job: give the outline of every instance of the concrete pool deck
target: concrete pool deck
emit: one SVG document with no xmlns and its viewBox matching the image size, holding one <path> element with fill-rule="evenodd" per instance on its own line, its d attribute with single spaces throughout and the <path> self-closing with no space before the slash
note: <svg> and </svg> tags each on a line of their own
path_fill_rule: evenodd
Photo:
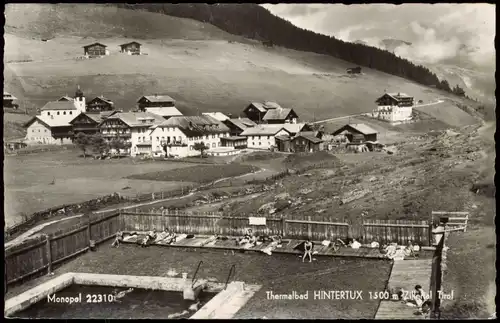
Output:
<svg viewBox="0 0 500 323">
<path fill-rule="evenodd" d="M 186 279 L 182 278 L 178 278 L 147 276 L 115 275 L 105 274 L 77 273 L 70 272 L 61 275 L 51 280 L 41 284 L 17 296 L 11 298 L 5 301 L 5 305 L 4 316 L 7 317 L 25 309 L 47 297 L 73 284 L 82 285 L 93 285 L 119 287 L 129 287 L 146 289 L 182 292 L 186 284 Z M 208 282 L 205 292 L 219 293 L 192 316 L 197 319 L 220 318 L 232 318 L 236 313 L 261 287 L 257 285 L 247 285 L 242 282 L 232 282 L 227 285 L 220 283 Z"/>
</svg>

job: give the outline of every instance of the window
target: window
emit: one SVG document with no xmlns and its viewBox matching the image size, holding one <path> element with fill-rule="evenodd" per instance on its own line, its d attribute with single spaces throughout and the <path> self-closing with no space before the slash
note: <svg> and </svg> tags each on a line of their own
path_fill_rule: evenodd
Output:
<svg viewBox="0 0 500 323">
<path fill-rule="evenodd" d="M 141 137 L 138 137 L 138 141 L 140 144 L 141 141 Z"/>
<path fill-rule="evenodd" d="M 72 111 L 69 111 L 69 114 L 72 115 Z"/>
<path fill-rule="evenodd" d="M 156 137 L 156 140 L 159 141 L 159 137 Z"/>
<path fill-rule="evenodd" d="M 255 142 L 252 142 L 252 145 L 255 146 Z"/>
<path fill-rule="evenodd" d="M 40 129 L 38 129 L 38 132 L 40 132 Z"/>
<path fill-rule="evenodd" d="M 63 115 L 66 115 L 66 111 L 63 111 Z"/>
<path fill-rule="evenodd" d="M 212 148 L 215 148 L 216 146 L 216 144 L 214 143 L 212 143 Z"/>
<path fill-rule="evenodd" d="M 32 129 L 32 132 L 35 132 L 35 129 Z"/>
<path fill-rule="evenodd" d="M 58 110 L 57 115 L 60 115 L 60 112 Z"/>
<path fill-rule="evenodd" d="M 215 135 L 213 133 L 212 135 L 212 139 L 215 139 Z"/>
<path fill-rule="evenodd" d="M 260 147 L 262 145 L 260 141 L 259 144 Z"/>
<path fill-rule="evenodd" d="M 192 145 L 188 147 L 190 148 L 188 149 L 193 150 L 193 146 Z"/>
<path fill-rule="evenodd" d="M 47 129 L 45 129 L 44 131 L 46 134 L 47 130 Z"/>
<path fill-rule="evenodd" d="M 267 136 L 268 141 L 270 138 L 270 136 Z"/>
<path fill-rule="evenodd" d="M 49 112 L 48 110 L 47 115 L 50 115 L 50 111 Z"/>
<path fill-rule="evenodd" d="M 221 146 L 221 142 L 219 142 L 218 144 L 219 148 Z"/>
</svg>

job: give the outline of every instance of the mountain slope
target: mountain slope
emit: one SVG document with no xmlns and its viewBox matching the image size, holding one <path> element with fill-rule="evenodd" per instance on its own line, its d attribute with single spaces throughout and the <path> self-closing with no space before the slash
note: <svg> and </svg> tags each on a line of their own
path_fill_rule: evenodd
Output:
<svg viewBox="0 0 500 323">
<path fill-rule="evenodd" d="M 8 4 L 6 18 L 6 29 L 12 30 L 5 35 L 5 47 L 6 71 L 4 75 L 7 89 L 21 99 L 21 108 L 29 104 L 41 107 L 48 101 L 73 92 L 79 84 L 88 99 L 98 95 L 103 95 L 115 101 L 117 107 L 124 110 L 134 109 L 137 98 L 145 94 L 166 93 L 175 98 L 181 111 L 185 113 L 196 113 L 214 110 L 238 115 L 250 101 L 275 100 L 285 106 L 293 108 L 306 120 L 323 119 L 371 111 L 375 107 L 374 100 L 386 90 L 405 92 L 427 103 L 442 97 L 450 101 L 442 106 L 451 113 L 456 109 L 454 101 L 468 104 L 472 103 L 447 93 L 420 85 L 404 79 L 367 68 L 363 68 L 363 75 L 348 77 L 344 71 L 353 64 L 330 56 L 292 50 L 278 47 L 268 48 L 259 43 L 230 35 L 208 24 L 152 13 L 90 5 L 30 5 L 16 5 L 15 14 L 11 17 Z M 133 39 L 143 43 L 144 56 L 127 56 L 117 52 L 118 44 L 132 40 L 119 31 L 127 27 L 129 20 L 146 21 L 155 21 L 155 30 L 134 28 L 138 35 Z M 75 59 L 82 54 L 82 46 L 99 40 L 109 46 L 111 55 L 100 59 L 82 60 Z M 73 28 L 66 29 L 67 22 L 72 20 L 79 21 L 81 25 L 90 26 L 85 38 L 77 37 Z M 35 29 L 54 36 L 48 43 L 32 37 Z M 102 28 L 90 27 L 98 20 L 115 28 L 107 31 L 106 38 L 102 36 Z M 58 11 L 58 15 L 48 14 L 31 15 L 33 11 L 46 12 L 54 8 Z M 163 30 L 177 26 L 175 33 Z M 198 40 L 191 40 L 189 35 L 198 35 Z M 92 12 L 89 22 L 84 19 Z M 50 22 L 47 26 L 44 20 L 50 18 Z M 23 20 L 24 10 L 28 18 Z M 188 36 L 184 37 L 184 27 Z"/>
</svg>

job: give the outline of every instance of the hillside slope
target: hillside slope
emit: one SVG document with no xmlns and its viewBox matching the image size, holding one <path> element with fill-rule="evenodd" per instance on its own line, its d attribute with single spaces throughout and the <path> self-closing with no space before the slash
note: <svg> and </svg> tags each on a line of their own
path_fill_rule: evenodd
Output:
<svg viewBox="0 0 500 323">
<path fill-rule="evenodd" d="M 345 69 L 353 64 L 330 56 L 292 50 L 278 47 L 268 48 L 259 43 L 230 35 L 211 25 L 166 15 L 91 5 L 7 5 L 6 18 L 5 53 L 6 68 L 4 72 L 6 89 L 21 99 L 21 108 L 27 105 L 40 107 L 48 101 L 73 92 L 79 84 L 89 99 L 102 94 L 115 101 L 118 108 L 128 110 L 134 108 L 137 98 L 144 94 L 167 93 L 177 100 L 179 108 L 186 114 L 217 110 L 238 115 L 250 101 L 275 100 L 284 106 L 294 108 L 304 120 L 329 118 L 371 111 L 374 107 L 374 100 L 385 91 L 406 92 L 427 103 L 442 98 L 467 104 L 473 103 L 441 91 L 423 86 L 401 78 L 366 68 L 363 75 L 352 77 L 345 75 Z M 76 60 L 82 53 L 82 46 L 98 40 L 108 45 L 112 55 L 103 58 L 90 60 Z M 128 56 L 117 53 L 117 45 L 132 39 L 124 37 L 130 32 L 136 33 L 133 39 L 142 43 L 145 56 Z M 46 42 L 32 35 L 37 31 L 52 35 L 52 39 Z M 75 27 L 67 27 L 68 21 L 79 21 L 78 26 L 88 26 L 85 32 Z M 145 22 L 143 27 L 129 27 L 132 21 Z M 453 113 L 453 105 L 445 113 Z"/>
</svg>

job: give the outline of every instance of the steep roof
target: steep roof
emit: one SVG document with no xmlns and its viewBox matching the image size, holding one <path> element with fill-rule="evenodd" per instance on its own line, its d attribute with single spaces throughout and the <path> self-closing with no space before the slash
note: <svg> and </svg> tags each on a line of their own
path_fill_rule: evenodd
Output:
<svg viewBox="0 0 500 323">
<path fill-rule="evenodd" d="M 147 112 L 153 113 L 159 115 L 163 117 L 182 116 L 183 114 L 175 107 L 149 107 L 145 108 Z"/>
<path fill-rule="evenodd" d="M 70 102 L 74 101 L 74 98 L 68 96 L 64 96 L 60 98 L 56 101 L 70 101 Z"/>
<path fill-rule="evenodd" d="M 120 47 L 124 47 L 129 45 L 136 44 L 140 46 L 143 45 L 135 41 L 133 41 L 131 42 L 119 45 Z"/>
<path fill-rule="evenodd" d="M 282 108 L 278 103 L 271 101 L 267 101 L 263 103 L 257 102 L 251 102 L 249 106 L 251 105 L 258 109 L 260 113 L 261 112 L 265 112 L 269 110 Z"/>
<path fill-rule="evenodd" d="M 45 104 L 41 111 L 50 110 L 77 110 L 76 105 L 75 107 L 74 101 L 52 101 Z"/>
<path fill-rule="evenodd" d="M 271 109 L 267 111 L 263 118 L 263 120 L 285 120 L 288 116 L 293 110 L 289 108 L 278 108 L 276 109 Z"/>
<path fill-rule="evenodd" d="M 95 100 L 100 100 L 107 103 L 111 105 L 114 105 L 114 102 L 111 100 L 101 95 L 102 96 L 98 96 L 89 101 L 89 103 Z"/>
<path fill-rule="evenodd" d="M 220 121 L 225 121 L 231 118 L 229 118 L 229 117 L 224 114 L 220 112 L 206 112 L 201 114 L 204 115 L 210 116 Z"/>
<path fill-rule="evenodd" d="M 301 133 L 297 135 L 291 140 L 296 140 L 298 138 L 303 138 L 316 144 L 319 143 L 323 142 L 324 141 L 318 138 L 313 135 L 306 134 L 302 133 Z"/>
<path fill-rule="evenodd" d="M 349 127 L 355 130 L 364 135 L 375 134 L 376 134 L 379 132 L 364 124 L 347 124 L 337 130 L 338 131 L 333 132 L 334 135 L 338 134 L 346 130 L 344 129 Z"/>
<path fill-rule="evenodd" d="M 155 127 L 154 128 L 174 127 L 178 128 L 189 137 L 206 135 L 207 134 L 224 133 L 230 131 L 228 127 L 218 120 L 209 116 L 203 115 L 201 116 L 175 116 L 163 122 Z"/>
<path fill-rule="evenodd" d="M 158 115 L 148 112 L 119 112 L 108 117 L 104 120 L 117 119 L 122 120 L 126 124 L 131 127 L 137 127 L 152 126 L 157 125 L 166 120 Z M 146 124 L 142 122 L 145 118 L 153 121 Z"/>
<path fill-rule="evenodd" d="M 376 100 L 375 102 L 377 102 L 385 96 L 389 96 L 390 97 L 396 101 L 398 102 L 402 100 L 403 99 L 409 99 L 407 98 L 413 99 L 413 97 L 408 95 L 404 93 L 384 93 L 384 95 L 383 95 Z"/>
<path fill-rule="evenodd" d="M 257 124 L 248 118 L 232 118 L 234 119 L 230 119 L 226 120 L 226 121 L 231 123 L 237 127 L 242 130 L 244 130 L 248 128 L 256 126 Z"/>
<path fill-rule="evenodd" d="M 295 124 L 291 123 L 286 124 L 288 123 L 280 125 L 282 126 L 289 132 L 293 134 L 295 134 L 302 131 L 306 126 L 306 124 L 304 123 L 299 123 Z"/>
<path fill-rule="evenodd" d="M 270 135 L 274 135 L 283 130 L 290 132 L 290 131 L 285 128 L 283 124 L 265 124 L 263 125 L 259 125 L 245 129 L 240 135 L 243 136 L 257 136 Z"/>
<path fill-rule="evenodd" d="M 84 46 L 83 47 L 83 48 L 87 48 L 97 45 L 103 47 L 108 47 L 105 45 L 97 42 L 92 44 Z"/>
<path fill-rule="evenodd" d="M 39 116 L 35 116 L 31 119 L 25 124 L 25 127 L 29 127 L 31 124 L 37 120 L 49 127 L 51 128 L 56 127 L 62 127 L 71 126 L 70 122 L 76 117 L 72 115 L 62 115 L 55 117 L 54 116 L 38 115 Z"/>
<path fill-rule="evenodd" d="M 171 97 L 167 95 L 148 95 L 140 97 L 138 101 L 139 101 L 143 98 L 144 98 L 151 102 L 175 102 L 175 100 Z"/>
</svg>

